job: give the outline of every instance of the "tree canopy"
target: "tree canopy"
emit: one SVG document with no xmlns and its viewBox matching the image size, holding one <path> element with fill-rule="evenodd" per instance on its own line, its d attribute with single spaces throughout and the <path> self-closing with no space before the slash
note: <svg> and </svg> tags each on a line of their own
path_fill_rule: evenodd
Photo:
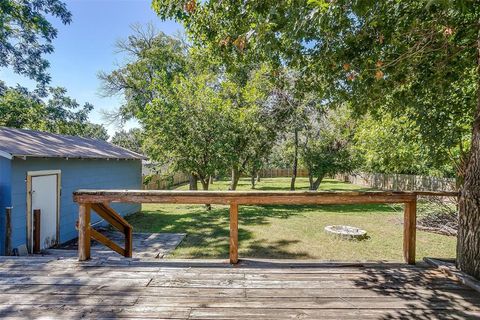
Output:
<svg viewBox="0 0 480 320">
<path fill-rule="evenodd" d="M 71 22 L 72 16 L 62 1 L 58 0 L 2 0 L 0 3 L 0 67 L 10 67 L 14 72 L 27 77 L 37 82 L 39 86 L 40 92 L 44 92 L 45 87 L 50 81 L 50 77 L 47 71 L 49 64 L 48 60 L 43 56 L 53 52 L 54 48 L 51 41 L 57 37 L 57 31 L 52 24 L 47 18 L 52 17 L 58 18 L 63 24 L 67 24 Z"/>
<path fill-rule="evenodd" d="M 123 130 L 117 132 L 112 136 L 111 143 L 135 152 L 140 154 L 144 154 L 143 142 L 144 138 L 144 133 L 142 129 L 138 128 L 133 128 L 127 131 Z"/>
<path fill-rule="evenodd" d="M 475 107 L 476 73 L 475 44 L 477 33 L 474 27 L 478 22 L 479 10 L 471 1 L 376 1 L 301 1 L 290 3 L 270 1 L 238 3 L 234 1 L 193 1 L 153 0 L 153 7 L 162 18 L 173 18 L 182 23 L 193 42 L 206 48 L 228 66 L 234 61 L 254 60 L 267 61 L 277 66 L 285 65 L 298 71 L 298 82 L 303 85 L 303 90 L 316 90 L 324 100 L 343 102 L 347 101 L 360 114 L 370 113 L 374 115 L 389 112 L 394 117 L 404 117 L 414 126 L 415 136 L 406 134 L 403 138 L 413 143 L 419 138 L 431 158 L 435 159 L 438 167 L 443 167 L 446 162 L 453 163 L 460 175 L 464 168 L 464 159 L 468 156 L 471 121 Z"/>
<path fill-rule="evenodd" d="M 50 88 L 46 97 L 41 97 L 21 87 L 7 87 L 4 83 L 0 81 L 0 126 L 30 129 L 70 135 L 75 135 L 103 140 L 107 140 L 109 137 L 104 125 L 94 124 L 88 121 L 88 115 L 94 106 L 86 102 L 82 107 L 76 100 L 66 96 L 66 89 L 60 87 Z"/>
</svg>

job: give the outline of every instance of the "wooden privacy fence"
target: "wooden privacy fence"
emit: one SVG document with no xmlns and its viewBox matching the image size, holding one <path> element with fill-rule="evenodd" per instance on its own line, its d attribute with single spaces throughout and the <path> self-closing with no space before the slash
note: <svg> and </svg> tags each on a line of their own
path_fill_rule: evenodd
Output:
<svg viewBox="0 0 480 320">
<path fill-rule="evenodd" d="M 148 190 L 165 190 L 175 186 L 183 184 L 189 182 L 189 175 L 181 172 L 177 172 L 172 176 L 167 177 L 163 175 L 156 174 L 145 176 L 142 178 L 148 182 L 143 184 L 143 189 Z"/>
<path fill-rule="evenodd" d="M 290 168 L 264 168 L 259 171 L 258 175 L 262 178 L 267 178 L 286 177 L 291 177 L 294 171 Z M 308 171 L 307 169 L 299 168 L 297 171 L 297 177 L 308 177 Z"/>
<path fill-rule="evenodd" d="M 90 208 L 95 210 L 99 206 L 104 206 L 108 202 L 148 203 L 208 204 L 217 204 L 230 205 L 230 246 L 229 253 L 230 263 L 234 264 L 238 263 L 238 215 L 239 205 L 268 205 L 281 204 L 285 205 L 326 204 L 360 204 L 383 203 L 404 203 L 404 209 L 403 248 L 405 261 L 410 264 L 415 264 L 416 222 L 416 216 L 417 196 L 454 196 L 458 193 L 434 192 L 389 192 L 383 191 L 361 192 L 344 192 L 278 191 L 272 192 L 266 191 L 262 192 L 214 191 L 187 191 L 141 190 L 79 190 L 74 193 L 74 201 L 79 204 L 79 261 L 90 260 L 90 239 L 95 233 L 90 225 Z M 129 237 L 126 236 L 126 245 L 130 250 L 128 255 L 125 249 L 125 256 L 131 256 L 131 232 Z M 118 215 L 108 206 L 109 215 Z M 119 252 L 110 246 L 114 250 Z"/>
<path fill-rule="evenodd" d="M 457 189 L 455 179 L 451 178 L 440 178 L 436 177 L 415 175 L 399 174 L 364 173 L 356 173 L 354 174 L 339 174 L 335 176 L 336 179 L 358 185 L 365 186 L 381 190 L 408 191 L 417 190 L 440 191 L 456 191 Z"/>
<path fill-rule="evenodd" d="M 145 175 L 143 178 L 145 182 L 143 186 L 143 190 L 166 190 L 179 185 L 189 182 L 189 175 L 181 172 L 177 172 L 172 176 L 168 176 L 157 174 Z M 289 168 L 265 168 L 258 171 L 258 176 L 262 178 L 292 177 L 293 170 Z M 308 177 L 308 170 L 304 169 L 297 169 L 297 177 Z M 247 177 L 247 174 L 243 174 L 243 177 Z"/>
</svg>

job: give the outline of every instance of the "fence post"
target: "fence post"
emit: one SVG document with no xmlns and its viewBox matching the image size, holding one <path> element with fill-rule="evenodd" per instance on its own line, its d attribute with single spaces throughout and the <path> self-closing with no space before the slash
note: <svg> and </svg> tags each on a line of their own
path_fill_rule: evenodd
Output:
<svg viewBox="0 0 480 320">
<path fill-rule="evenodd" d="M 230 243 L 229 254 L 230 264 L 234 264 L 238 263 L 238 204 L 234 202 L 233 202 L 231 203 L 230 204 Z"/>
<path fill-rule="evenodd" d="M 5 244 L 5 255 L 11 255 L 12 248 L 11 247 L 11 213 L 12 209 L 11 207 L 7 207 L 5 211 L 6 215 L 6 225 Z"/>
<path fill-rule="evenodd" d="M 125 231 L 125 257 L 131 258 L 132 257 L 133 249 L 133 231 L 131 227 L 127 227 Z"/>
<path fill-rule="evenodd" d="M 417 201 L 415 195 L 415 199 L 411 201 L 405 203 L 404 214 L 404 228 L 403 241 L 404 257 L 405 261 L 409 264 L 415 264 L 416 244 L 416 207 Z"/>
<path fill-rule="evenodd" d="M 41 210 L 39 209 L 34 209 L 33 216 L 33 222 L 34 226 L 33 231 L 33 253 L 40 253 L 40 240 L 41 220 Z"/>
<path fill-rule="evenodd" d="M 79 229 L 78 227 L 79 233 L 78 245 L 79 253 L 79 261 L 84 261 L 90 259 L 90 238 L 91 240 L 90 231 L 90 204 L 86 203 L 80 203 L 79 206 Z"/>
</svg>

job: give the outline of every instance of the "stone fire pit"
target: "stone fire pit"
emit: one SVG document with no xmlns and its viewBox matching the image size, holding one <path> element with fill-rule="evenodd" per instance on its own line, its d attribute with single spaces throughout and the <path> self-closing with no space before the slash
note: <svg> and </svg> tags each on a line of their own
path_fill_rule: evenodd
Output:
<svg viewBox="0 0 480 320">
<path fill-rule="evenodd" d="M 367 232 L 366 231 L 356 227 L 351 226 L 339 225 L 329 225 L 331 226 L 326 226 L 324 230 L 329 234 L 337 236 L 346 239 L 354 240 L 358 240 L 365 239 L 367 234 Z"/>
</svg>

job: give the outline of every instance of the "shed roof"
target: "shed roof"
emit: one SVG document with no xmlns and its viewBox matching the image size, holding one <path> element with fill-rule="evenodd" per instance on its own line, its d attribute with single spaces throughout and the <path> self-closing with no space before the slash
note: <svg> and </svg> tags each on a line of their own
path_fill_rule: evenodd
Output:
<svg viewBox="0 0 480 320">
<path fill-rule="evenodd" d="M 145 159 L 144 156 L 124 148 L 109 143 L 105 141 L 75 136 L 62 135 L 53 133 L 4 127 L 0 127 L 0 156 L 9 157 L 17 156 L 18 157 L 44 157 L 67 158 L 111 159 Z"/>
</svg>

